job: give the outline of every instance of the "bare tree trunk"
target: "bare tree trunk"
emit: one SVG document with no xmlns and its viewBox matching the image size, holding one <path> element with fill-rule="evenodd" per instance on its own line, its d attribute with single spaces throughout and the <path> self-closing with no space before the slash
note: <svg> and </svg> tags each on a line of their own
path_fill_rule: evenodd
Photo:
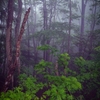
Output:
<svg viewBox="0 0 100 100">
<path fill-rule="evenodd" d="M 47 13 L 46 0 L 43 0 L 43 27 L 45 31 L 47 28 Z M 45 52 L 44 50 L 43 55 L 44 60 L 46 60 L 47 56 L 46 58 L 46 50 Z M 44 43 L 43 43 L 45 46 L 46 42 L 46 38 L 44 34 L 43 40 L 44 38 Z"/>
<path fill-rule="evenodd" d="M 48 25 L 47 24 L 47 9 L 46 4 L 46 0 L 43 0 L 43 11 L 44 23 L 43 24 L 44 30 L 46 30 Z"/>
<path fill-rule="evenodd" d="M 50 3 L 50 0 L 49 0 L 50 6 L 50 11 L 49 15 L 50 13 L 49 18 L 49 29 L 50 29 L 52 21 L 53 15 L 53 7 L 54 9 L 52 2 L 53 4 L 52 0 Z"/>
<path fill-rule="evenodd" d="M 55 22 L 56 16 L 56 10 L 57 4 L 57 0 L 55 0 L 54 7 L 54 18 L 53 22 Z"/>
<path fill-rule="evenodd" d="M 83 56 L 81 55 L 84 55 L 82 53 L 83 47 L 82 40 L 83 42 L 84 29 L 84 22 L 85 14 L 85 10 L 87 3 L 88 0 L 82 0 L 81 3 L 82 10 L 81 11 L 81 24 L 80 33 L 80 37 L 79 50 L 79 55 Z"/>
<path fill-rule="evenodd" d="M 72 14 L 71 4 L 71 0 L 69 2 L 69 27 L 68 40 L 68 53 L 70 53 L 70 41 L 71 43 L 70 38 L 71 30 L 71 26 Z"/>
<path fill-rule="evenodd" d="M 22 1 L 20 0 L 18 0 L 18 15 L 16 20 L 15 33 L 15 38 L 16 42 L 17 42 L 19 30 L 20 30 L 20 25 L 22 12 Z"/>
<path fill-rule="evenodd" d="M 27 57 L 30 62 L 30 41 L 29 37 L 30 35 L 29 26 L 29 22 L 27 20 L 27 38 L 28 36 L 27 44 L 28 48 L 27 46 L 28 50 L 27 54 L 28 56 Z M 28 76 L 29 74 L 29 70 L 30 66 L 29 65 L 29 61 L 28 64 Z"/>
<path fill-rule="evenodd" d="M 9 0 L 8 3 L 8 14 L 7 23 L 6 36 L 6 65 L 7 75 L 10 69 L 10 67 L 9 67 L 12 62 L 12 53 L 11 40 L 12 30 L 13 16 L 13 2 L 14 4 L 13 0 Z M 13 77 L 12 76 L 12 78 L 13 78 Z M 13 84 L 13 83 L 12 82 L 12 84 Z"/>
<path fill-rule="evenodd" d="M 20 25 L 22 12 L 22 1 L 20 0 L 18 0 L 18 15 L 16 20 L 15 33 L 15 43 L 17 43 L 18 35 L 20 29 Z M 17 62 L 19 62 L 17 66 L 18 66 L 18 73 L 20 73 L 20 58 L 19 61 Z"/>
<path fill-rule="evenodd" d="M 8 0 L 8 15 L 7 22 L 6 35 L 6 64 L 8 67 L 11 63 L 12 59 L 12 55 L 11 42 L 11 37 L 12 29 L 13 15 L 13 0 Z"/>
<path fill-rule="evenodd" d="M 96 20 L 96 13 L 97 7 L 98 6 L 94 5 L 92 9 L 93 20 L 92 21 L 90 27 L 90 33 L 89 38 L 90 36 L 89 41 L 89 46 L 88 59 L 91 59 L 91 55 L 93 47 L 93 39 L 94 41 L 93 37 L 93 33 L 95 28 Z M 94 0 L 93 4 L 95 4 L 95 2 Z"/>
<path fill-rule="evenodd" d="M 27 19 L 27 32 L 26 36 L 28 37 L 27 42 L 27 57 L 29 61 L 30 57 L 30 49 L 29 51 L 30 47 L 30 39 L 29 38 L 30 34 L 30 30 L 29 21 Z M 25 9 L 26 11 L 27 7 L 26 2 L 27 4 L 26 0 L 24 0 Z M 28 74 L 29 76 L 29 71 L 30 65 L 29 67 L 29 62 L 27 63 L 28 65 L 27 64 L 28 70 Z"/>
<path fill-rule="evenodd" d="M 37 18 L 36 13 L 36 1 L 33 2 L 33 0 L 30 0 L 30 4 L 32 9 L 31 12 L 32 12 L 31 17 L 32 22 L 33 20 L 32 24 L 33 26 L 31 28 L 31 33 L 33 33 L 33 35 L 36 31 L 36 19 L 37 21 L 36 16 Z M 38 52 L 37 47 L 37 43 L 34 37 L 33 38 L 33 44 L 34 52 L 33 50 L 34 54 L 34 61 L 35 63 L 33 64 L 37 64 L 38 60 L 37 56 Z"/>
</svg>

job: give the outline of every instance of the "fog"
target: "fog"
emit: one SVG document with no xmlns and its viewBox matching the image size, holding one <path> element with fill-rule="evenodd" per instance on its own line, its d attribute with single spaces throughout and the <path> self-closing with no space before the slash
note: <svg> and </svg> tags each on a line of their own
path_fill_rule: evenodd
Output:
<svg viewBox="0 0 100 100">
<path fill-rule="evenodd" d="M 1 0 L 0 3 L 0 100 L 100 100 L 100 88 L 99 90 L 100 84 L 100 44 L 100 11 L 99 13 L 100 0 Z"/>
</svg>

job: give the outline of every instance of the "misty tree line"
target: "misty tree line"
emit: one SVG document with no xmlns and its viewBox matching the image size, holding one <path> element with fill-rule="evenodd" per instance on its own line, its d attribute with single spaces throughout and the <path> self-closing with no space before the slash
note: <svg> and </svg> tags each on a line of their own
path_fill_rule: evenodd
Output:
<svg viewBox="0 0 100 100">
<path fill-rule="evenodd" d="M 62 56 L 67 60 L 66 56 L 67 57 L 71 56 L 70 57 L 70 62 L 66 65 L 72 70 L 74 70 L 78 72 L 77 69 L 76 64 L 75 66 L 73 62 L 76 56 L 77 57 L 82 57 L 86 60 L 91 60 L 91 61 L 96 59 L 98 62 L 99 56 L 98 54 L 96 55 L 95 47 L 97 51 L 99 45 L 100 45 L 100 34 L 99 36 L 100 31 L 99 27 L 100 23 L 100 15 L 99 11 L 100 1 L 98 0 L 80 0 L 78 3 L 78 0 L 3 0 L 1 1 L 0 2 L 0 78 L 1 76 L 0 84 L 3 86 L 7 76 L 8 76 L 9 72 L 13 72 L 12 77 L 9 82 L 11 88 L 18 85 L 18 81 L 17 76 L 22 73 L 26 73 L 28 75 L 32 75 L 38 77 L 42 80 L 43 76 L 41 75 L 37 75 L 35 69 L 37 65 L 37 69 L 38 68 L 37 64 L 42 60 L 42 63 L 48 64 L 44 66 L 51 66 L 50 64 L 45 62 L 52 62 L 52 66 L 55 68 L 50 69 L 49 67 L 45 68 L 45 72 L 52 74 L 52 70 L 56 70 L 55 72 L 55 76 L 59 76 L 63 74 L 63 75 L 67 76 L 66 72 L 65 71 L 65 67 L 59 68 L 58 69 L 58 65 L 62 66 L 64 66 L 59 63 L 61 60 Z M 23 28 L 24 33 L 22 37 L 22 42 L 20 39 L 20 43 L 16 46 L 18 42 L 18 38 L 20 35 L 21 26 L 22 24 L 25 12 L 30 7 L 31 10 L 29 15 L 28 20 L 26 18 L 26 24 Z M 15 62 L 16 56 L 16 52 L 18 48 L 17 47 L 19 47 L 19 51 L 18 60 L 16 65 L 16 69 L 12 71 L 10 65 Z M 59 56 L 59 55 L 64 53 L 68 53 L 70 55 L 63 55 Z M 79 60 L 85 62 L 81 58 Z M 82 83 L 85 84 L 85 82 Z"/>
</svg>

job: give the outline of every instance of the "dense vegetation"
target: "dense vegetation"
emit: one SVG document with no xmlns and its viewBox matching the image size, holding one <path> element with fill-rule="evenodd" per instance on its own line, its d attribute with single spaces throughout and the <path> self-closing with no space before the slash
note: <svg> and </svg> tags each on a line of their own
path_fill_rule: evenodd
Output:
<svg viewBox="0 0 100 100">
<path fill-rule="evenodd" d="M 18 0 L 4 0 L 0 2 L 0 100 L 100 100 L 100 31 L 99 27 L 100 23 L 100 11 L 99 13 L 100 0 L 80 0 L 78 3 L 78 0 L 75 1 L 73 0 Z M 25 15 L 24 14 L 26 9 L 27 10 L 30 5 L 31 8 L 31 12 L 27 11 Z M 21 22 L 26 22 L 26 26 L 21 27 Z M 29 16 L 27 21 L 26 14 L 29 13 Z M 24 34 L 21 33 L 24 29 Z M 24 15 L 25 19 L 22 19 Z"/>
<path fill-rule="evenodd" d="M 68 54 L 66 53 L 62 54 L 60 54 L 58 60 L 58 68 L 59 69 L 55 70 L 55 66 L 50 62 L 49 62 L 42 60 L 37 64 L 34 66 L 35 71 L 33 75 L 28 75 L 27 70 L 27 69 L 22 72 L 23 74 L 19 75 L 19 85 L 15 88 L 13 90 L 9 90 L 5 93 L 1 93 L 1 95 L 0 100 L 39 100 L 61 100 L 79 100 L 88 99 L 99 100 L 100 96 L 100 89 L 98 88 L 100 85 L 100 78 L 99 80 L 100 75 L 99 71 L 100 69 L 99 64 L 100 66 L 100 61 L 97 61 L 97 59 L 94 61 L 86 60 L 81 57 L 75 59 L 73 63 L 77 66 L 77 70 L 76 71 L 71 70 L 68 66 L 68 63 L 70 58 Z M 99 54 L 100 52 L 99 47 L 95 49 Z M 58 72 L 58 75 L 55 75 L 56 72 Z"/>
</svg>

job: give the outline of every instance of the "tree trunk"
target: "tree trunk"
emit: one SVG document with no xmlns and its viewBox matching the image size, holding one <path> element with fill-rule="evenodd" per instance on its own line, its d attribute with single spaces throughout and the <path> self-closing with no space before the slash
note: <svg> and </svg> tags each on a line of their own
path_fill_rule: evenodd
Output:
<svg viewBox="0 0 100 100">
<path fill-rule="evenodd" d="M 16 20 L 15 33 L 15 43 L 17 43 L 19 30 L 20 30 L 20 25 L 22 12 L 22 1 L 20 0 L 18 0 L 18 15 Z M 20 58 L 19 61 L 17 62 L 19 62 L 17 66 L 18 66 L 18 73 L 20 73 Z"/>
<path fill-rule="evenodd" d="M 30 0 L 30 4 L 32 9 L 31 12 L 32 12 L 31 17 L 32 22 L 31 33 L 33 33 L 33 35 L 36 31 L 36 19 L 37 21 L 36 17 L 37 19 L 36 12 L 36 1 L 33 2 L 33 0 Z M 38 62 L 38 56 L 37 58 L 38 54 L 37 56 L 38 52 L 37 47 L 37 42 L 33 36 L 33 44 L 34 52 L 33 50 L 34 54 L 34 64 L 37 64 Z"/>
<path fill-rule="evenodd" d="M 27 58 L 30 62 L 30 49 L 29 51 L 30 47 L 30 42 L 29 37 L 30 33 L 29 28 L 29 23 L 27 19 L 27 29 L 25 30 L 27 30 L 26 34 L 27 42 L 26 41 L 27 47 Z M 27 4 L 27 0 L 24 0 L 25 10 L 27 9 L 27 5 L 25 4 Z M 28 72 L 28 76 L 29 74 L 29 62 L 27 62 Z"/>
<path fill-rule="evenodd" d="M 47 13 L 46 0 L 43 0 L 43 27 L 45 31 L 47 28 Z M 46 60 L 47 60 L 47 58 L 46 51 L 44 49 L 43 55 L 43 59 Z M 45 34 L 43 38 L 44 42 L 43 44 L 45 45 L 46 43 L 46 39 Z"/>
<path fill-rule="evenodd" d="M 68 39 L 68 53 L 70 53 L 70 41 L 71 43 L 70 38 L 71 30 L 71 26 L 72 14 L 71 4 L 71 0 L 69 2 L 69 26 Z"/>
<path fill-rule="evenodd" d="M 94 6 L 95 2 L 94 0 L 93 5 L 94 5 L 92 9 L 93 20 L 91 20 L 90 29 L 90 33 L 89 38 L 90 36 L 89 41 L 89 49 L 88 56 L 88 60 L 91 59 L 91 55 L 93 47 L 93 39 L 94 41 L 93 37 L 93 33 L 95 28 L 96 22 L 96 14 L 97 6 L 95 4 Z"/>
<path fill-rule="evenodd" d="M 82 55 L 83 47 L 83 42 L 82 44 L 83 40 L 84 30 L 84 23 L 85 13 L 85 9 L 87 4 L 87 0 L 82 0 L 81 3 L 82 10 L 81 11 L 81 24 L 80 33 L 80 37 L 79 50 L 79 55 L 82 56 L 83 54 Z"/>
<path fill-rule="evenodd" d="M 27 54 L 28 56 L 27 57 L 30 62 L 30 41 L 29 37 L 30 35 L 29 26 L 29 22 L 27 20 L 27 38 L 28 36 L 27 45 L 28 46 L 27 49 L 28 49 Z M 29 74 L 29 70 L 30 66 L 29 65 L 29 61 L 27 66 L 28 68 L 28 76 Z"/>
<path fill-rule="evenodd" d="M 7 22 L 6 35 L 6 64 L 8 67 L 11 63 L 12 59 L 12 55 L 11 42 L 11 37 L 12 29 L 13 15 L 13 0 L 8 0 L 8 15 Z"/>
<path fill-rule="evenodd" d="M 7 75 L 10 69 L 10 67 L 9 67 L 12 62 L 12 53 L 11 40 L 12 30 L 13 16 L 13 2 L 14 4 L 13 0 L 8 0 L 8 15 L 7 22 L 6 35 L 6 65 Z M 12 76 L 12 78 L 13 78 L 13 77 Z"/>
</svg>

